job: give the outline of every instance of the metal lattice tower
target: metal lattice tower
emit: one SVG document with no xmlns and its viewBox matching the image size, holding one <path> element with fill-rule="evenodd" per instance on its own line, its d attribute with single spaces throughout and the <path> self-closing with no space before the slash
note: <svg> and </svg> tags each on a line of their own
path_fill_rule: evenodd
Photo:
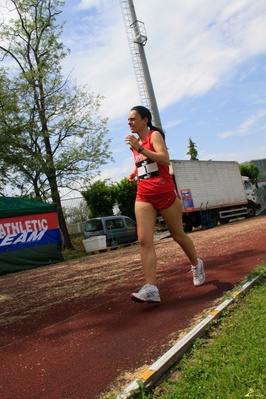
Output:
<svg viewBox="0 0 266 399">
<path fill-rule="evenodd" d="M 145 54 L 144 47 L 147 42 L 147 38 L 144 23 L 138 20 L 137 19 L 134 7 L 132 0 L 120 0 L 121 8 L 129 44 L 130 51 L 135 72 L 141 103 L 151 111 L 153 120 L 155 126 L 161 127 L 161 122 L 155 96 L 147 62 Z"/>
</svg>

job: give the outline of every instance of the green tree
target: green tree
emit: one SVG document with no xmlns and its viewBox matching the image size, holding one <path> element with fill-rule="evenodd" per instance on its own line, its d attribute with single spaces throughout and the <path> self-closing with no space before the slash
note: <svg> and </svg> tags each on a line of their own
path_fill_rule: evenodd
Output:
<svg viewBox="0 0 266 399">
<path fill-rule="evenodd" d="M 107 180 L 101 181 L 99 180 L 94 183 L 90 185 L 90 186 L 87 190 L 80 192 L 86 201 L 88 206 L 89 210 L 88 214 L 89 218 L 113 215 L 113 209 L 115 205 L 116 201 L 115 196 L 115 191 L 113 185 L 108 185 Z"/>
<path fill-rule="evenodd" d="M 188 152 L 185 154 L 190 156 L 190 160 L 198 160 L 198 152 L 196 148 L 197 147 L 195 143 L 193 142 L 191 138 L 189 138 Z"/>
<path fill-rule="evenodd" d="M 133 184 L 130 183 L 127 178 L 125 178 L 115 185 L 115 194 L 116 202 L 119 208 L 121 214 L 128 216 L 135 220 L 134 204 L 135 202 L 137 183 Z"/>
<path fill-rule="evenodd" d="M 13 147 L 10 146 L 10 135 L 15 138 L 17 137 L 18 129 L 18 123 L 22 124 L 22 121 L 14 121 L 13 116 L 19 113 L 16 93 L 9 87 L 8 83 L 4 69 L 0 67 L 0 195 L 5 196 L 5 186 L 9 183 L 12 176 L 8 171 L 8 165 L 10 157 L 10 152 L 12 151 Z M 17 157 L 19 157 L 19 153 L 17 153 Z"/>
<path fill-rule="evenodd" d="M 258 181 L 266 181 L 266 171 L 261 171 L 261 169 L 258 177 Z"/>
<path fill-rule="evenodd" d="M 99 109 L 102 97 L 89 92 L 85 86 L 80 87 L 70 82 L 70 77 L 64 78 L 61 71 L 61 63 L 68 54 L 60 39 L 64 24 L 57 24 L 56 20 L 61 12 L 60 8 L 64 5 L 64 1 L 56 0 L 8 0 L 6 7 L 11 17 L 6 23 L 4 13 L 0 30 L 0 59 L 3 65 L 0 71 L 0 179 L 0 188 L 8 181 L 10 186 L 20 191 L 21 195 L 28 195 L 47 201 L 51 200 L 56 204 L 60 224 L 64 237 L 66 248 L 72 248 L 61 206 L 59 188 L 64 187 L 73 188 L 73 184 L 83 187 L 99 172 L 99 168 L 111 159 L 108 149 L 110 144 L 109 140 L 105 140 L 107 120 L 99 116 Z"/>
<path fill-rule="evenodd" d="M 253 183 L 256 181 L 259 175 L 260 171 L 258 167 L 258 166 L 253 163 L 243 163 L 239 165 L 241 175 L 244 176 L 248 176 L 252 183 Z"/>
</svg>

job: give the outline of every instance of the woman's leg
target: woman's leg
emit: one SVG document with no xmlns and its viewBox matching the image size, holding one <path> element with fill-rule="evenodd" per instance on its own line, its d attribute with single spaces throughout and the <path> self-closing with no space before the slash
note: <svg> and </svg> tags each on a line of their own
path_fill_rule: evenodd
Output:
<svg viewBox="0 0 266 399">
<path fill-rule="evenodd" d="M 186 254 L 190 261 L 192 266 L 197 266 L 198 262 L 196 251 L 193 242 L 188 235 L 184 232 L 183 228 L 182 213 L 182 201 L 177 197 L 173 205 L 166 209 L 159 210 L 173 238 L 181 247 Z"/>
<path fill-rule="evenodd" d="M 138 239 L 140 246 L 141 259 L 146 283 L 156 286 L 156 273 L 157 259 L 154 247 L 154 231 L 156 220 L 157 214 L 157 210 L 150 204 L 146 202 L 138 202 L 138 200 L 135 204 L 135 212 L 137 225 Z"/>
</svg>

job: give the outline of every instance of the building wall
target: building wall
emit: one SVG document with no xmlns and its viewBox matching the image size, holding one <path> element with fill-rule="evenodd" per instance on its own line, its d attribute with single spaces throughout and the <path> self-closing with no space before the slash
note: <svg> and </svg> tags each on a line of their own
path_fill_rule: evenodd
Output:
<svg viewBox="0 0 266 399">
<path fill-rule="evenodd" d="M 258 166 L 261 171 L 266 172 L 266 157 L 265 159 L 261 159 L 249 161 L 251 162 Z"/>
</svg>

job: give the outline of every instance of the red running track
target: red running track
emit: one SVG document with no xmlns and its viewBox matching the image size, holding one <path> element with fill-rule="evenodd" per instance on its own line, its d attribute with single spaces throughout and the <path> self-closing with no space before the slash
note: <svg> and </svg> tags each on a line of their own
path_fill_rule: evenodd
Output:
<svg viewBox="0 0 266 399">
<path fill-rule="evenodd" d="M 136 377 L 134 371 L 144 365 L 149 366 L 171 347 L 181 331 L 189 327 L 196 316 L 213 305 L 216 300 L 238 283 L 258 265 L 266 261 L 266 217 L 262 216 L 209 230 L 196 232 L 191 235 L 200 256 L 205 260 L 206 282 L 202 287 L 194 287 L 186 258 L 170 237 L 155 244 L 158 257 L 158 282 L 162 303 L 158 305 L 136 304 L 130 300 L 129 293 L 144 284 L 139 262 L 139 247 L 135 246 L 92 256 L 79 260 L 0 277 L 1 332 L 0 337 L 0 399 L 93 399 L 123 381 L 122 377 L 126 371 L 132 378 L 126 385 Z"/>
</svg>

